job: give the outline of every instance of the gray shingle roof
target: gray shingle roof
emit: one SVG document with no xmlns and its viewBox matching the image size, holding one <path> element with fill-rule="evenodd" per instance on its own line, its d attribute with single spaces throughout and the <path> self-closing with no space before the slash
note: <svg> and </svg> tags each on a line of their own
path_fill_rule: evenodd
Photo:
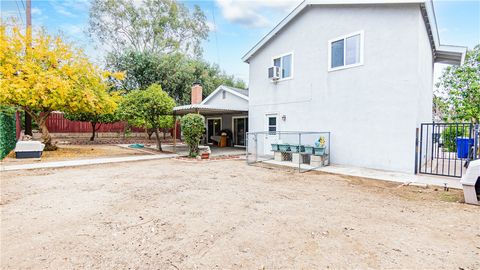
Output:
<svg viewBox="0 0 480 270">
<path fill-rule="evenodd" d="M 222 86 L 231 90 L 246 96 L 248 97 L 249 95 L 249 91 L 245 89 L 243 89 L 227 86 L 224 85 Z"/>
</svg>

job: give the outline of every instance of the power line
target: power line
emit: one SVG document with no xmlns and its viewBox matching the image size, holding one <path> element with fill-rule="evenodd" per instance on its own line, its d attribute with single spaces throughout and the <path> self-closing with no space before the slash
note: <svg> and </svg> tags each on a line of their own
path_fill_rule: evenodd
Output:
<svg viewBox="0 0 480 270">
<path fill-rule="evenodd" d="M 214 29 L 213 29 L 215 37 L 216 42 L 217 60 L 218 65 L 220 66 L 220 59 L 219 50 L 218 41 L 217 30 L 217 26 L 215 20 L 215 5 L 213 0 L 212 2 L 212 9 L 213 25 Z"/>
<path fill-rule="evenodd" d="M 26 10 L 24 1 L 22 0 L 21 0 L 22 6 L 23 4 L 24 12 Z"/>
<path fill-rule="evenodd" d="M 21 13 L 20 8 L 18 4 L 18 1 L 15 1 L 17 8 L 17 12 L 18 10 L 19 17 L 22 22 L 22 24 L 24 24 L 23 19 L 23 17 Z"/>
</svg>

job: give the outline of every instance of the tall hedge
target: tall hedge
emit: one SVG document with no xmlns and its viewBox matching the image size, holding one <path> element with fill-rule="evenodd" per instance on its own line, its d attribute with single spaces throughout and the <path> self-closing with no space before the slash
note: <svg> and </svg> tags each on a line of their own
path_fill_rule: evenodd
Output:
<svg viewBox="0 0 480 270">
<path fill-rule="evenodd" d="M 181 118 L 181 129 L 182 129 L 185 142 L 189 147 L 189 157 L 197 157 L 199 150 L 198 146 L 205 131 L 205 121 L 202 115 L 196 114 L 191 113 L 186 115 Z"/>
<path fill-rule="evenodd" d="M 15 114 L 0 111 L 0 159 L 3 159 L 7 155 L 8 155 L 10 151 L 14 149 L 16 144 L 16 127 Z"/>
</svg>

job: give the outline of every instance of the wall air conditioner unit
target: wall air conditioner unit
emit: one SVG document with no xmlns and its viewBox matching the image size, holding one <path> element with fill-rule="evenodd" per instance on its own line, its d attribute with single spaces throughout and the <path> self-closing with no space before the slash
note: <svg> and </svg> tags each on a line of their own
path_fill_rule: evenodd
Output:
<svg viewBox="0 0 480 270">
<path fill-rule="evenodd" d="M 269 68 L 268 69 L 268 78 L 275 82 L 276 81 L 280 79 L 280 67 L 274 66 Z"/>
</svg>

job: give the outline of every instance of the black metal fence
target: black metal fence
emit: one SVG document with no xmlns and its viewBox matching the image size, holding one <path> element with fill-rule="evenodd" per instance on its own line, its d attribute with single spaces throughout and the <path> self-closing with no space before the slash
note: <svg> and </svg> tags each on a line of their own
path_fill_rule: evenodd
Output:
<svg viewBox="0 0 480 270">
<path fill-rule="evenodd" d="M 479 159 L 479 124 L 475 125 L 470 123 L 422 123 L 417 134 L 416 165 L 416 173 L 455 177 L 461 177 L 466 169 L 469 161 Z"/>
<path fill-rule="evenodd" d="M 330 165 L 330 132 L 305 132 L 283 131 L 266 131 L 262 132 L 247 132 L 246 160 L 249 165 L 261 162 L 271 163 L 269 164 L 288 166 L 297 168 L 301 172 L 312 170 L 324 166 Z"/>
</svg>

